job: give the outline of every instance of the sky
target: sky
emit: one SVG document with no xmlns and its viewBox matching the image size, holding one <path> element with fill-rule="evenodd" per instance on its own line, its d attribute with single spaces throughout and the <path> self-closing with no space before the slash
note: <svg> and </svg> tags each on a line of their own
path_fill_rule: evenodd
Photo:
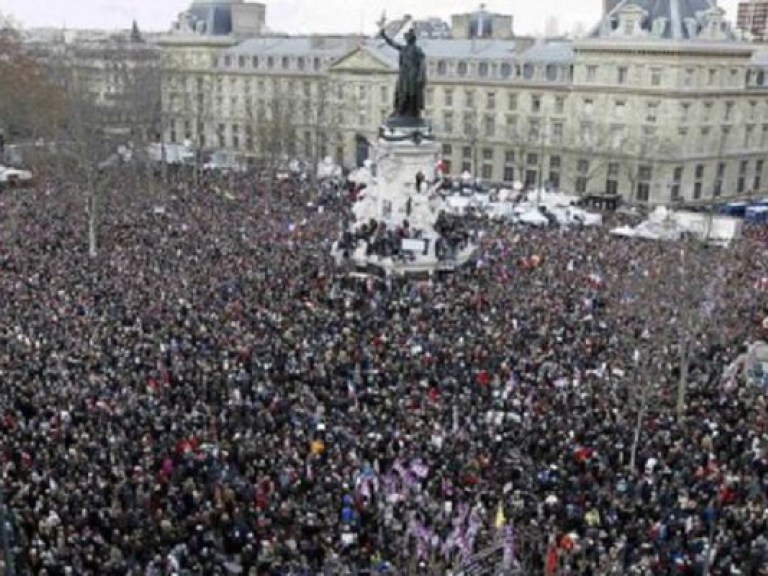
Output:
<svg viewBox="0 0 768 576">
<path fill-rule="evenodd" d="M 291 33 L 326 32 L 353 33 L 360 32 L 373 33 L 384 9 L 390 20 L 409 13 L 416 17 L 438 16 L 447 20 L 450 14 L 472 11 L 478 8 L 481 0 L 263 0 L 267 5 L 267 24 L 272 30 Z M 141 29 L 161 31 L 168 30 L 178 14 L 188 7 L 192 0 L 0 0 L 0 14 L 11 16 L 24 27 L 46 26 L 76 28 L 128 28 L 135 18 Z M 549 17 L 557 17 L 560 32 L 570 32 L 577 21 L 590 28 L 599 18 L 603 0 L 484 0 L 489 10 L 513 15 L 515 34 L 543 33 Z M 727 10 L 729 19 L 734 20 L 737 0 L 721 0 L 720 4 Z"/>
</svg>

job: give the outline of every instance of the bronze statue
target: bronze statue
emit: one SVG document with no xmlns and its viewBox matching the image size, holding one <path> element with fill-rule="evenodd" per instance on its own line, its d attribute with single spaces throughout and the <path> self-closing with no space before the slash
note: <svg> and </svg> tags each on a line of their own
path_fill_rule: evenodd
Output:
<svg viewBox="0 0 768 576">
<path fill-rule="evenodd" d="M 380 33 L 381 37 L 391 46 L 399 51 L 399 75 L 396 87 L 393 116 L 398 118 L 417 119 L 421 117 L 421 113 L 425 107 L 425 91 L 427 80 L 425 55 L 421 48 L 416 45 L 416 32 L 412 29 L 405 34 L 406 45 L 400 45 L 387 36 L 382 26 Z"/>
</svg>

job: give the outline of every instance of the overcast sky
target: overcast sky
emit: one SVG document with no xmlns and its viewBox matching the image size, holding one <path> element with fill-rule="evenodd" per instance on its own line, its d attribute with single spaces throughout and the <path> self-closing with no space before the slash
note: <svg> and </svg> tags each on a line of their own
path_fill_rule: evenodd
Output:
<svg viewBox="0 0 768 576">
<path fill-rule="evenodd" d="M 391 19 L 408 13 L 418 17 L 432 15 L 447 18 L 450 14 L 475 10 L 479 5 L 481 0 L 267 0 L 267 25 L 274 30 L 293 33 L 312 32 L 372 32 L 384 8 Z M 9 14 L 26 27 L 47 26 L 78 28 L 128 28 L 133 18 L 138 21 L 140 28 L 147 30 L 167 30 L 176 16 L 190 4 L 191 0 L 0 0 L 0 13 Z M 494 11 L 513 14 L 515 33 L 520 34 L 543 32 L 547 18 L 557 17 L 561 33 L 571 31 L 574 23 L 580 22 L 589 27 L 598 20 L 602 0 L 485 0 L 488 8 Z M 729 19 L 735 19 L 735 8 L 738 0 L 721 0 L 720 4 L 727 10 Z"/>
</svg>

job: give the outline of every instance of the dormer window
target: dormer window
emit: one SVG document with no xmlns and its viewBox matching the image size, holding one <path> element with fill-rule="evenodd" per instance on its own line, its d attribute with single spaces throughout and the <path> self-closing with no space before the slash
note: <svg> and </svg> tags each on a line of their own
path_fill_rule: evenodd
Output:
<svg viewBox="0 0 768 576">
<path fill-rule="evenodd" d="M 554 64 L 550 64 L 546 66 L 546 79 L 549 81 L 557 81 L 558 72 L 557 68 Z"/>
<path fill-rule="evenodd" d="M 437 64 L 437 73 L 440 75 L 446 75 L 447 69 L 447 65 L 446 61 L 442 60 L 439 60 Z"/>
<path fill-rule="evenodd" d="M 619 36 L 628 36 L 632 37 L 641 35 L 646 32 L 643 28 L 643 23 L 649 14 L 646 11 L 634 4 L 629 4 L 618 12 L 616 16 L 618 19 L 617 25 L 613 34 Z"/>
<path fill-rule="evenodd" d="M 459 76 L 466 76 L 468 70 L 468 66 L 466 62 L 462 61 L 458 63 L 458 69 L 457 69 Z"/>
<path fill-rule="evenodd" d="M 523 67 L 523 76 L 524 78 L 529 80 L 533 78 L 534 76 L 534 67 L 531 63 L 526 63 Z"/>
</svg>

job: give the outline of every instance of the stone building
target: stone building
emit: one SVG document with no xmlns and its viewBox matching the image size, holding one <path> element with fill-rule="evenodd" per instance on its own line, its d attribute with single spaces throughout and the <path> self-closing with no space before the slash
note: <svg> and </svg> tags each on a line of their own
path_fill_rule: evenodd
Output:
<svg viewBox="0 0 768 576">
<path fill-rule="evenodd" d="M 427 56 L 429 81 L 426 113 L 443 145 L 443 157 L 452 174 L 471 171 L 483 180 L 508 186 L 517 180 L 530 187 L 545 186 L 582 194 L 617 195 L 636 203 L 666 203 L 765 193 L 765 159 L 768 148 L 768 88 L 763 57 L 729 25 L 714 0 L 619 0 L 586 37 L 575 41 L 532 41 L 512 36 L 512 21 L 481 11 L 453 19 L 452 35 L 427 35 L 419 42 Z M 315 158 L 330 155 L 349 166 L 363 162 L 383 120 L 391 112 L 398 54 L 379 39 L 348 36 L 275 37 L 261 33 L 246 39 L 233 33 L 218 35 L 178 30 L 161 41 L 166 71 L 163 96 L 167 140 L 226 150 L 261 162 L 267 156 Z M 414 22 L 406 19 L 390 24 L 389 32 L 399 38 Z"/>
</svg>

